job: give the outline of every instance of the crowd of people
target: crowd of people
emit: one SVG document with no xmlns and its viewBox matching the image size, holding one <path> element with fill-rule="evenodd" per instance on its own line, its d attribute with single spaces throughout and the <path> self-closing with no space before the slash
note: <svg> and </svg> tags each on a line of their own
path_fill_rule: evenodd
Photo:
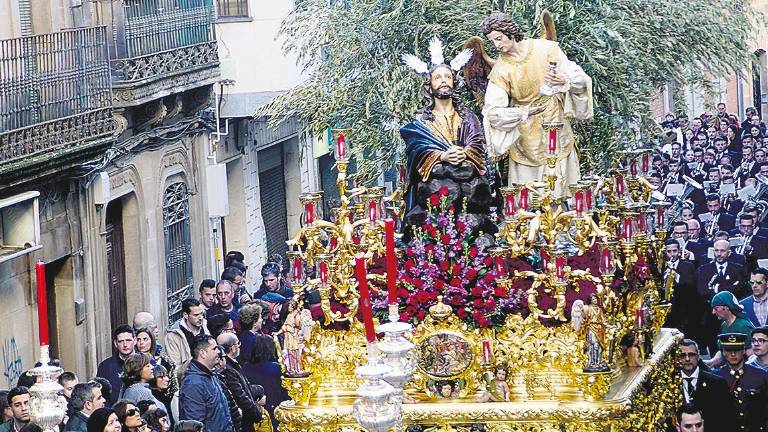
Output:
<svg viewBox="0 0 768 432">
<path fill-rule="evenodd" d="M 198 287 L 198 296 L 184 299 L 181 304 L 181 319 L 168 329 L 162 342 L 157 320 L 147 311 L 134 314 L 133 322 L 118 326 L 112 333 L 113 354 L 99 363 L 96 376 L 86 380 L 69 371 L 61 373 L 57 378 L 67 403 L 67 414 L 57 430 L 64 432 L 223 432 L 276 432 L 278 424 L 274 416 L 274 408 L 289 397 L 282 383 L 282 371 L 278 361 L 278 333 L 286 317 L 293 294 L 286 283 L 281 261 L 267 263 L 261 270 L 262 284 L 252 296 L 245 288 L 246 267 L 242 253 L 232 251 L 225 258 L 226 267 L 219 280 L 205 279 Z M 28 432 L 43 431 L 30 420 L 30 389 L 36 378 L 24 372 L 13 389 L 0 391 L 0 406 L 2 413 L 0 432 Z"/>
<path fill-rule="evenodd" d="M 661 124 L 664 131 L 653 160 L 650 181 L 672 204 L 667 214 L 666 265 L 663 281 L 674 288 L 673 306 L 666 325 L 680 329 L 686 337 L 677 352 L 684 403 L 677 416 L 676 427 L 678 431 L 731 431 L 768 431 L 768 269 L 768 228 L 765 223 L 768 210 L 768 138 L 765 125 L 754 108 L 747 108 L 743 122 L 728 112 L 725 103 L 719 103 L 716 115 L 703 114 L 689 121 L 687 117 L 668 114 Z"/>
</svg>

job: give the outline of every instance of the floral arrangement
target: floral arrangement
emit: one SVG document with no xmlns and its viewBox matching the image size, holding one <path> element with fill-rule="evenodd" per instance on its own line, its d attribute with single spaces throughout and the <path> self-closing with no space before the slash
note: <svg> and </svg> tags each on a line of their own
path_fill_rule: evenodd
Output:
<svg viewBox="0 0 768 432">
<path fill-rule="evenodd" d="M 444 303 L 452 307 L 459 319 L 475 327 L 489 327 L 502 325 L 508 313 L 519 312 L 522 294 L 527 287 L 525 281 L 513 285 L 508 289 L 496 283 L 496 276 L 492 263 L 493 259 L 487 251 L 487 241 L 472 232 L 465 211 L 458 214 L 448 198 L 448 189 L 443 185 L 437 194 L 430 195 L 426 219 L 420 227 L 414 227 L 413 239 L 405 248 L 399 272 L 399 296 L 401 300 L 401 320 L 417 324 L 424 319 L 430 307 L 437 303 L 438 296 L 442 296 Z M 512 267 L 530 269 L 530 265 L 522 260 L 513 260 Z M 386 307 L 383 300 L 375 303 L 384 311 Z"/>
</svg>

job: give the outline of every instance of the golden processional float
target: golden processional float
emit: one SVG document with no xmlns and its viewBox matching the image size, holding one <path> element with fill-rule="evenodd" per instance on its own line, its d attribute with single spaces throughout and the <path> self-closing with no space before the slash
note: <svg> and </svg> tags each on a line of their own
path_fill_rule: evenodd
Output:
<svg viewBox="0 0 768 432">
<path fill-rule="evenodd" d="M 662 431 L 665 420 L 681 402 L 672 353 L 681 335 L 675 330 L 661 328 L 670 308 L 672 284 L 660 284 L 666 202 L 652 200 L 648 181 L 650 149 L 626 150 L 608 177 L 587 177 L 571 187 L 572 197 L 562 203 L 551 198 L 553 179 L 542 184 L 513 184 L 500 190 L 504 202 L 494 245 L 486 246 L 469 237 L 462 220 L 440 192 L 430 197 L 432 214 L 409 243 L 395 248 L 395 221 L 402 212 L 401 190 L 386 198 L 382 187 L 347 187 L 349 130 L 333 129 L 341 204 L 326 221 L 318 216 L 322 192 L 301 194 L 305 221 L 297 237 L 289 242 L 295 299 L 288 322 L 297 326 L 299 337 L 283 352 L 284 384 L 293 400 L 282 403 L 275 411 L 281 431 L 489 431 Z M 311 292 L 319 293 L 321 318 L 307 324 L 308 313 L 299 307 Z"/>
</svg>

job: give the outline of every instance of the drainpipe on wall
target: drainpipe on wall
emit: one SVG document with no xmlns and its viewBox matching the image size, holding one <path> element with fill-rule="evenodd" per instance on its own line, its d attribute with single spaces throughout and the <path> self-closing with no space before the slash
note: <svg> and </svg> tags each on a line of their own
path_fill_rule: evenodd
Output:
<svg viewBox="0 0 768 432">
<path fill-rule="evenodd" d="M 736 76 L 737 86 L 736 84 L 737 96 L 737 106 L 738 110 L 737 117 L 743 120 L 742 116 L 745 111 L 744 98 L 743 80 L 741 74 L 737 72 Z"/>
</svg>

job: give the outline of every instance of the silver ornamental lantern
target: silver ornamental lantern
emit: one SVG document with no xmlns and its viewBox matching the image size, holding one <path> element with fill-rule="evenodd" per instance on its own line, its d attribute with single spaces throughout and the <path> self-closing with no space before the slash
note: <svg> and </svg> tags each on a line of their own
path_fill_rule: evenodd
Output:
<svg viewBox="0 0 768 432">
<path fill-rule="evenodd" d="M 353 416 L 361 427 L 368 432 L 387 432 L 398 423 L 398 419 L 402 417 L 401 406 L 394 398 L 395 388 L 382 379 L 392 368 L 383 364 L 369 363 L 355 369 L 355 373 L 364 380 L 357 390 L 358 397 L 353 406 Z"/>
<path fill-rule="evenodd" d="M 41 366 L 31 369 L 28 373 L 33 376 L 37 377 L 36 383 L 29 389 L 30 393 L 30 414 L 31 422 L 39 426 L 45 431 L 53 431 L 56 426 L 61 423 L 66 413 L 67 407 L 66 399 L 61 394 L 63 388 L 54 377 L 59 375 L 63 372 L 61 368 L 50 365 L 49 350 L 48 345 L 43 345 L 39 348 L 41 352 L 40 359 Z"/>
<path fill-rule="evenodd" d="M 389 322 L 379 326 L 378 331 L 385 334 L 383 340 L 378 343 L 378 349 L 382 353 L 381 361 L 392 369 L 383 376 L 384 380 L 393 386 L 395 402 L 402 407 L 404 392 L 404 387 L 412 378 L 415 367 L 415 358 L 411 355 L 414 345 L 404 336 L 412 330 L 411 324 L 398 321 L 397 304 L 392 304 L 389 311 Z M 402 416 L 399 416 L 396 428 L 398 432 L 403 431 Z"/>
</svg>

